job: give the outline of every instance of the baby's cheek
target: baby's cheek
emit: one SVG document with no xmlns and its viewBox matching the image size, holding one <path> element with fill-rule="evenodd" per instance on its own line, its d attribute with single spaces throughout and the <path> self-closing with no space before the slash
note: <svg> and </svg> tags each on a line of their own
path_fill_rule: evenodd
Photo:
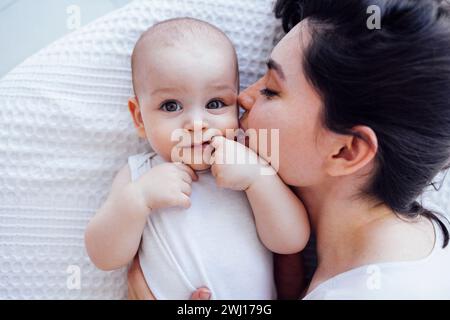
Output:
<svg viewBox="0 0 450 320">
<path fill-rule="evenodd" d="M 222 114 L 224 115 L 219 116 L 215 119 L 209 123 L 209 127 L 213 129 L 217 129 L 220 130 L 225 136 L 227 133 L 227 131 L 232 130 L 228 133 L 233 134 L 235 134 L 235 130 L 239 128 L 239 123 L 237 115 L 226 114 Z"/>
<path fill-rule="evenodd" d="M 170 157 L 173 146 L 178 142 L 174 141 L 171 141 L 171 136 L 172 132 L 166 128 L 159 126 L 155 126 L 149 130 L 148 135 L 148 140 L 154 151 L 166 159 Z"/>
</svg>

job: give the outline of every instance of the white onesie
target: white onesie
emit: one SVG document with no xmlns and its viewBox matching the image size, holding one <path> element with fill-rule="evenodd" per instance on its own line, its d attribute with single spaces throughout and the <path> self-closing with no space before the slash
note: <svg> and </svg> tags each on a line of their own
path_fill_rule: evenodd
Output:
<svg viewBox="0 0 450 320">
<path fill-rule="evenodd" d="M 212 291 L 212 299 L 272 299 L 276 298 L 273 276 L 273 266 L 272 253 L 263 246 L 257 235 L 253 214 L 245 193 L 218 187 L 210 171 L 198 172 L 199 180 L 192 183 L 191 208 L 174 207 L 156 210 L 149 215 L 142 237 L 139 253 L 140 263 L 146 280 L 152 292 L 157 299 L 188 299 L 195 289 L 205 285 Z M 137 179 L 152 167 L 165 162 L 157 153 L 143 153 L 128 158 L 132 182 Z"/>
</svg>

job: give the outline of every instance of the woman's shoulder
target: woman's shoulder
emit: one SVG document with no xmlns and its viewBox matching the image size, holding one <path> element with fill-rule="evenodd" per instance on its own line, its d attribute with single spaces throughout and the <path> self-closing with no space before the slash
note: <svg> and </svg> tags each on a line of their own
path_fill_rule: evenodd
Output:
<svg viewBox="0 0 450 320">
<path fill-rule="evenodd" d="M 378 221 L 365 230 L 362 237 L 358 240 L 359 244 L 357 251 L 361 254 L 355 255 L 356 261 L 352 262 L 356 265 L 363 265 L 371 263 L 373 261 L 383 262 L 390 261 L 415 261 L 427 257 L 433 250 L 436 244 L 439 233 L 435 225 L 435 223 L 424 217 L 419 217 L 414 220 L 406 220 L 403 218 L 394 216 L 389 219 Z"/>
<path fill-rule="evenodd" d="M 305 299 L 309 300 L 324 299 L 343 300 L 352 299 L 450 299 L 450 273 L 447 271 L 450 266 L 450 251 L 447 247 L 446 253 L 430 257 L 430 259 L 424 259 L 416 261 L 395 262 L 374 264 L 361 267 L 354 269 L 336 276 L 328 280 L 321 284 L 308 294 Z"/>
<path fill-rule="evenodd" d="M 407 251 L 414 250 L 400 241 L 394 246 L 394 250 L 401 250 L 406 247 L 405 251 L 395 255 L 392 251 L 392 246 L 387 242 L 379 244 L 379 256 L 386 259 L 371 261 L 380 261 L 375 263 L 359 264 L 360 266 L 337 275 L 319 285 L 304 298 L 307 299 L 450 299 L 450 253 L 450 246 L 443 248 L 443 236 L 442 231 L 436 222 L 428 222 L 431 227 L 432 237 L 432 248 L 422 251 L 423 257 Z M 430 231 L 426 222 L 419 222 L 415 227 L 417 232 L 422 233 L 424 238 L 430 237 Z M 401 235 L 406 236 L 410 233 L 403 234 L 404 230 L 391 226 L 383 229 L 388 233 L 397 232 Z M 390 236 L 386 235 L 386 239 L 393 240 Z"/>
</svg>

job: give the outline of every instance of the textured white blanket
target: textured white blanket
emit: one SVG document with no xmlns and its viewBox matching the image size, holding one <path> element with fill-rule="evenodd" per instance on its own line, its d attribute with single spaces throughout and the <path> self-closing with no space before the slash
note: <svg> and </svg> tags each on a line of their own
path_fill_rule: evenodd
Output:
<svg viewBox="0 0 450 320">
<path fill-rule="evenodd" d="M 138 0 L 63 38 L 30 58 L 0 80 L 0 298 L 119 299 L 126 296 L 126 270 L 106 273 L 98 270 L 90 263 L 85 251 L 83 237 L 85 225 L 107 195 L 115 172 L 125 164 L 128 156 L 150 149 L 146 142 L 138 140 L 127 109 L 127 99 L 131 94 L 130 55 L 137 38 L 147 28 L 156 22 L 172 17 L 187 16 L 196 17 L 213 23 L 225 31 L 236 45 L 240 62 L 242 87 L 247 86 L 264 72 L 266 60 L 272 47 L 274 36 L 279 30 L 272 12 L 273 0 L 253 0 L 249 1 L 231 0 L 154 0 L 150 1 Z"/>
</svg>

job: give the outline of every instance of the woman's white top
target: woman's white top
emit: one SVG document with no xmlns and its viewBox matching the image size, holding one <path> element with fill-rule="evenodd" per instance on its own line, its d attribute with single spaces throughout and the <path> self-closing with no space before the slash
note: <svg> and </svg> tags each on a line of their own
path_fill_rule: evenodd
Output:
<svg viewBox="0 0 450 320">
<path fill-rule="evenodd" d="M 450 243 L 446 248 L 442 248 L 443 240 L 443 232 L 439 225 L 433 221 L 435 233 L 435 243 L 432 251 L 425 259 L 410 261 L 381 263 L 359 267 L 340 274 L 322 283 L 303 298 L 307 300 L 322 299 L 450 299 Z"/>
<path fill-rule="evenodd" d="M 210 171 L 198 172 L 199 181 L 192 182 L 191 207 L 187 209 L 179 207 L 166 208 L 153 211 L 149 216 L 142 237 L 139 253 L 140 263 L 146 280 L 152 292 L 157 299 L 188 299 L 196 288 L 206 285 L 211 291 L 213 299 L 272 299 L 276 297 L 273 275 L 273 264 L 272 253 L 266 249 L 260 241 L 257 234 L 252 210 L 244 192 L 235 191 L 218 187 Z M 156 153 L 144 153 L 129 157 L 128 162 L 133 182 L 154 166 L 165 162 Z"/>
</svg>

